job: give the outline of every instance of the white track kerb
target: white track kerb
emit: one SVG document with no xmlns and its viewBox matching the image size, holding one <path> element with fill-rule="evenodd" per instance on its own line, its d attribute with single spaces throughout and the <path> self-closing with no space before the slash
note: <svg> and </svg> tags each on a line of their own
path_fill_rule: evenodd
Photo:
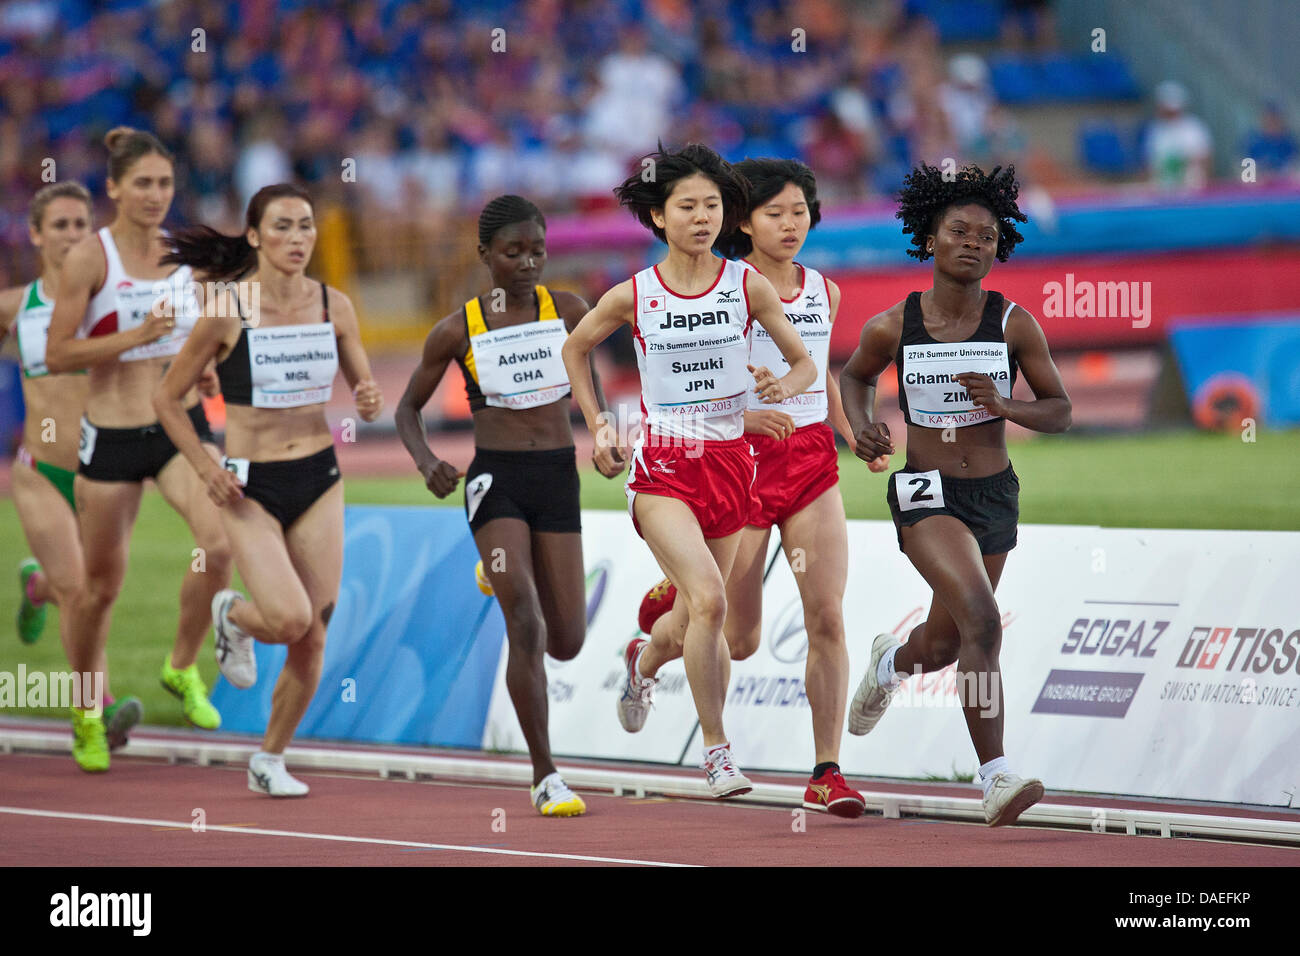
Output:
<svg viewBox="0 0 1300 956">
<path fill-rule="evenodd" d="M 1177 836 L 1300 846 L 1300 821 L 1166 811 L 1162 808 L 1135 809 L 1039 803 L 1021 816 L 1018 824 L 1170 838 Z M 532 769 L 524 762 L 332 748 L 301 743 L 285 753 L 286 765 L 296 769 L 377 774 L 381 777 L 427 778 L 440 781 L 528 786 Z M 558 767 L 570 787 L 641 798 L 649 796 L 712 799 L 705 782 L 697 776 L 586 767 Z M 258 747 L 252 744 L 136 736 L 119 754 L 200 765 L 245 764 Z M 984 823 L 982 804 L 979 798 L 864 791 L 867 811 L 893 820 L 906 816 Z M 71 741 L 65 729 L 53 730 L 0 728 L 0 754 L 19 751 L 68 754 Z M 755 783 L 752 793 L 729 801 L 740 804 L 801 808 L 804 785 Z"/>
</svg>

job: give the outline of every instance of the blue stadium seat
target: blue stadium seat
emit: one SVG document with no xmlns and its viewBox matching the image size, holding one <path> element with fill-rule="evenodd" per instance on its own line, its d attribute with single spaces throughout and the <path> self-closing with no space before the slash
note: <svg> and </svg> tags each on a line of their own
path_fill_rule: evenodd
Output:
<svg viewBox="0 0 1300 956">
<path fill-rule="evenodd" d="M 933 22 L 943 43 L 995 40 L 1000 35 L 1002 6 L 999 0 L 913 0 L 908 6 L 911 13 L 926 17 Z"/>
<path fill-rule="evenodd" d="M 1127 99 L 1131 100 L 1140 98 L 1140 88 L 1125 59 L 1115 54 L 1088 54 L 1086 58 L 1087 69 L 1091 75 L 1095 99 L 1107 99 L 1114 100 Z"/>
<path fill-rule="evenodd" d="M 1041 83 L 1037 71 L 1031 60 L 1023 56 L 1004 54 L 989 59 L 990 80 L 997 99 L 1004 104 L 1021 105 L 1039 101 Z"/>
<path fill-rule="evenodd" d="M 1135 164 L 1136 154 L 1125 142 L 1126 138 L 1114 121 L 1102 120 L 1081 125 L 1079 133 L 1079 149 L 1082 164 L 1091 171 L 1105 175 L 1124 175 L 1131 171 Z"/>
<path fill-rule="evenodd" d="M 1117 54 L 1052 54 L 1037 57 L 1017 54 L 1003 54 L 990 59 L 990 78 L 995 94 L 1001 102 L 1014 105 L 1134 99 L 1140 95 L 1139 88 L 1125 60 Z"/>
</svg>

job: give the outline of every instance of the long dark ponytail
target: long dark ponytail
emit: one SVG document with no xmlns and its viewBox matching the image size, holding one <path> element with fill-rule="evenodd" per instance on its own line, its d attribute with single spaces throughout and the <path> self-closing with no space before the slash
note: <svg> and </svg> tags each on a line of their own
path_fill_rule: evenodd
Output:
<svg viewBox="0 0 1300 956">
<path fill-rule="evenodd" d="M 250 200 L 246 214 L 246 230 L 244 234 L 229 236 L 203 224 L 174 231 L 167 239 L 171 251 L 162 258 L 164 263 L 189 265 L 204 273 L 211 281 L 235 280 L 253 270 L 257 264 L 257 250 L 250 245 L 246 237 L 247 229 L 258 229 L 268 204 L 279 198 L 299 198 L 312 206 L 312 200 L 306 191 L 293 184 L 284 183 L 262 187 Z"/>
</svg>

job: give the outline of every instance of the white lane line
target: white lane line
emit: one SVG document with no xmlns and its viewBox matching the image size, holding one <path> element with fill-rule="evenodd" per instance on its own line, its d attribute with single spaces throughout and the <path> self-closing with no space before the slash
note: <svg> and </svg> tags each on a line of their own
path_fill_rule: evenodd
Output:
<svg viewBox="0 0 1300 956">
<path fill-rule="evenodd" d="M 680 863 L 518 850 L 361 837 L 221 825 L 206 825 L 205 830 L 239 834 L 247 834 L 317 840 L 463 852 L 577 861 L 582 862 L 664 867 L 691 867 L 695 865 Z M 26 816 L 185 829 L 192 829 L 192 822 L 185 822 L 81 813 L 40 810 L 16 807 L 0 806 L 0 813 Z"/>
</svg>

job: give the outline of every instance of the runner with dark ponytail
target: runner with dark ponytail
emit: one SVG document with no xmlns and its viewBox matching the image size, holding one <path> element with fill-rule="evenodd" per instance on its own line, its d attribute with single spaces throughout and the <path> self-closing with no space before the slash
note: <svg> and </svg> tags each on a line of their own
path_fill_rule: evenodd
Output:
<svg viewBox="0 0 1300 956">
<path fill-rule="evenodd" d="M 209 499 L 218 509 L 249 597 L 227 588 L 216 593 L 210 605 L 219 668 L 236 688 L 252 687 L 258 676 L 252 641 L 288 646 L 275 688 L 262 749 L 251 757 L 247 777 L 249 789 L 276 797 L 306 796 L 309 787 L 286 772 L 283 754 L 315 693 L 321 674 L 327 627 L 338 596 L 343 560 L 343 486 L 325 409 L 339 370 L 351 388 L 359 417 L 368 422 L 377 419 L 384 405 L 360 339 L 358 318 L 348 296 L 306 276 L 317 233 L 310 196 L 296 186 L 281 184 L 260 189 L 248 204 L 246 234 L 232 238 L 202 227 L 177 234 L 167 260 L 195 267 L 213 279 L 244 279 L 221 287 L 213 281 L 205 314 L 154 394 L 153 405 L 169 437 L 202 478 Z M 227 407 L 226 456 L 219 464 L 207 455 L 183 408 L 183 395 L 214 360 Z"/>
</svg>

